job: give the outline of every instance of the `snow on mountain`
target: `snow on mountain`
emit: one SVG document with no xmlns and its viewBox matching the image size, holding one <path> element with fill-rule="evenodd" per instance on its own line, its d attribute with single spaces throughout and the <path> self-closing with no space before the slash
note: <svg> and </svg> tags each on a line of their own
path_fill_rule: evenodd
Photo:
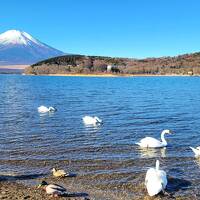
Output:
<svg viewBox="0 0 200 200">
<path fill-rule="evenodd" d="M 64 55 L 64 53 L 45 44 L 34 38 L 29 34 L 25 32 L 16 30 L 10 30 L 0 34 L 0 65 L 19 64 L 32 64 L 39 61 L 53 57 Z"/>
<path fill-rule="evenodd" d="M 32 36 L 25 32 L 21 32 L 17 30 L 11 30 L 7 31 L 0 35 L 0 43 L 5 45 L 8 44 L 22 44 L 27 45 L 33 43 L 31 42 L 38 44 L 39 44 L 41 43 L 32 37 Z"/>
</svg>

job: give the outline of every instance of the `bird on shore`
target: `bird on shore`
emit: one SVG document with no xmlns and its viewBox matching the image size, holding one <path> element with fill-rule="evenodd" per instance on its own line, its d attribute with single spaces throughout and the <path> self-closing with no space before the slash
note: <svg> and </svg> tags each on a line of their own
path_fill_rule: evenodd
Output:
<svg viewBox="0 0 200 200">
<path fill-rule="evenodd" d="M 54 177 L 58 177 L 63 178 L 69 176 L 69 173 L 65 172 L 64 170 L 60 169 L 53 168 L 52 170 L 53 174 Z"/>
<path fill-rule="evenodd" d="M 189 148 L 192 149 L 193 153 L 194 151 L 195 157 L 200 157 L 200 146 L 195 148 L 191 147 Z"/>
<path fill-rule="evenodd" d="M 54 197 L 62 196 L 67 194 L 67 191 L 64 187 L 57 184 L 49 184 L 45 181 L 42 181 L 38 186 L 38 188 L 41 188 L 45 190 L 47 194 L 52 195 Z"/>
<path fill-rule="evenodd" d="M 93 125 L 94 126 L 102 124 L 102 120 L 95 116 L 95 117 L 88 116 L 84 116 L 82 119 L 85 125 Z"/>
<path fill-rule="evenodd" d="M 156 166 L 157 167 L 148 169 L 147 173 L 146 174 L 145 181 L 145 185 L 147 189 L 149 196 L 154 196 L 162 192 L 164 193 L 164 191 L 167 185 L 167 176 L 165 171 L 159 169 L 159 160 L 157 160 L 156 162 Z"/>
<path fill-rule="evenodd" d="M 167 145 L 167 141 L 166 141 L 164 136 L 166 135 L 164 134 L 171 134 L 171 131 L 169 130 L 163 130 L 161 134 L 161 141 L 158 140 L 152 137 L 146 137 L 142 139 L 139 142 L 135 143 L 141 147 L 150 148 L 157 148 L 166 147 Z"/>
<path fill-rule="evenodd" d="M 56 108 L 52 107 L 49 107 L 49 108 L 45 106 L 41 106 L 39 107 L 38 108 L 38 112 L 41 113 L 54 112 L 56 111 Z"/>
</svg>

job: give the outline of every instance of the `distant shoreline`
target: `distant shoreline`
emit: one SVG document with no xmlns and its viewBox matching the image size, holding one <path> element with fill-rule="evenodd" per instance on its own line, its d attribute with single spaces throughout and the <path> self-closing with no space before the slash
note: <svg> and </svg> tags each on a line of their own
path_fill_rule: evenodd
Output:
<svg viewBox="0 0 200 200">
<path fill-rule="evenodd" d="M 3 65 L 1 66 L 0 64 L 0 69 L 19 69 L 17 70 L 21 69 L 19 70 L 24 70 L 25 68 L 29 66 L 30 65 Z"/>
<path fill-rule="evenodd" d="M 0 74 L 21 74 L 25 71 L 23 70 L 29 65 L 7 65 L 1 66 L 0 64 Z"/>
<path fill-rule="evenodd" d="M 68 73 L 70 74 L 42 74 L 38 75 L 30 74 L 24 74 L 22 75 L 39 76 L 58 76 L 75 77 L 189 77 L 200 76 L 198 75 L 185 75 L 171 74 L 161 75 L 145 74 L 84 74 L 78 73 L 72 74 Z"/>
</svg>

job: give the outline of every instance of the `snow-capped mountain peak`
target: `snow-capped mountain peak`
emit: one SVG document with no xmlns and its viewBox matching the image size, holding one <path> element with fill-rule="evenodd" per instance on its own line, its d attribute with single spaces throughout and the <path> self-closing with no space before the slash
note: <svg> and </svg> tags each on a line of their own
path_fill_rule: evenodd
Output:
<svg viewBox="0 0 200 200">
<path fill-rule="evenodd" d="M 0 35 L 0 43 L 3 44 L 15 44 L 28 45 L 30 43 L 34 43 L 42 45 L 41 44 L 41 43 L 32 37 L 32 36 L 25 32 L 17 30 L 9 30 L 5 32 Z"/>
<path fill-rule="evenodd" d="M 30 64 L 46 59 L 53 57 L 64 55 L 65 53 L 47 45 L 34 38 L 29 34 L 23 31 L 15 30 L 8 30 L 0 35 L 0 65 L 17 64 Z"/>
</svg>

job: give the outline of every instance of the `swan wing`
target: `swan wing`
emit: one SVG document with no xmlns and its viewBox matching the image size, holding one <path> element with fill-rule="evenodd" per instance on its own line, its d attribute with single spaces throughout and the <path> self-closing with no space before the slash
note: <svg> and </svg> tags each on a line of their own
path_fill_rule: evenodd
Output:
<svg viewBox="0 0 200 200">
<path fill-rule="evenodd" d="M 194 153 L 195 155 L 196 156 L 200 156 L 200 151 L 192 147 L 190 147 Z"/>
<path fill-rule="evenodd" d="M 163 189 L 165 189 L 167 185 L 168 180 L 167 182 L 167 176 L 165 171 L 163 170 L 158 170 L 157 172 L 158 178 L 160 181 L 163 187 Z"/>
<path fill-rule="evenodd" d="M 150 180 L 151 180 L 153 176 L 154 178 L 156 174 L 156 170 L 154 168 L 150 168 L 150 170 L 149 168 L 146 174 L 145 180 L 145 184 L 146 186 L 149 181 Z"/>
<path fill-rule="evenodd" d="M 86 124 L 94 124 L 96 120 L 92 117 L 88 116 L 84 116 L 86 117 L 83 117 L 83 122 Z"/>
<path fill-rule="evenodd" d="M 149 196 L 153 196 L 161 192 L 163 188 L 162 187 L 162 182 L 161 182 L 156 169 L 152 168 L 150 168 L 147 172 L 146 174 L 145 183 Z"/>
<path fill-rule="evenodd" d="M 40 106 L 39 108 L 38 106 L 38 112 L 43 113 L 48 112 L 50 110 L 48 108 L 44 106 Z"/>
<path fill-rule="evenodd" d="M 152 137 L 146 137 L 142 139 L 141 139 L 139 143 L 136 143 L 142 147 L 155 147 L 153 148 L 158 147 L 162 147 L 163 146 L 162 142 Z"/>
</svg>

